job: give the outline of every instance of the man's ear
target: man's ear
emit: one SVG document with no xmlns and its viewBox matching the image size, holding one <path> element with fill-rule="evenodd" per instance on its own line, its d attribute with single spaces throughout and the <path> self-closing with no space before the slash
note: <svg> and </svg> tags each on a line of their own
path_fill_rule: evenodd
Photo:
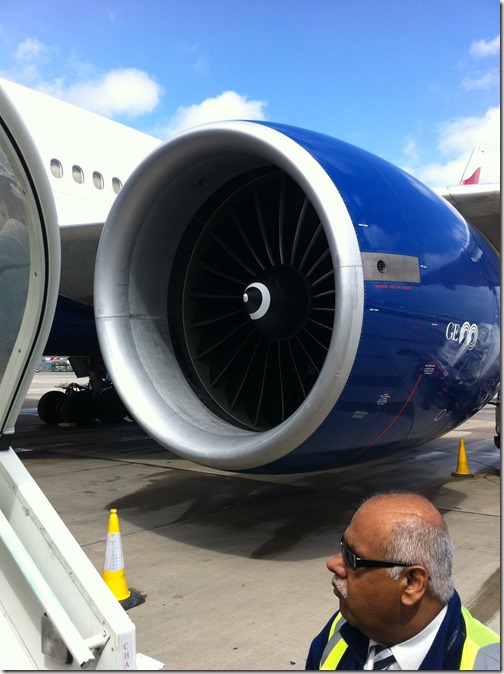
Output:
<svg viewBox="0 0 504 674">
<path fill-rule="evenodd" d="M 426 591 L 429 579 L 427 570 L 419 565 L 405 568 L 401 579 L 403 592 L 402 590 L 401 601 L 406 606 L 412 606 L 422 599 Z"/>
</svg>

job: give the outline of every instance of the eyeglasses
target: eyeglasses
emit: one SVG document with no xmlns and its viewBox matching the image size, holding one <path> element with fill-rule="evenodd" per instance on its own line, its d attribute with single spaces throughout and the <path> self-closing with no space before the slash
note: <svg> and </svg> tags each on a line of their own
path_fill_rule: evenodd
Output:
<svg viewBox="0 0 504 674">
<path fill-rule="evenodd" d="M 415 566 L 419 566 L 415 563 L 408 563 L 393 561 L 380 561 L 363 559 L 356 556 L 356 554 L 348 548 L 342 535 L 340 542 L 341 551 L 343 555 L 345 563 L 353 572 L 359 567 L 363 567 L 390 568 L 398 566 L 406 567 Z"/>
</svg>

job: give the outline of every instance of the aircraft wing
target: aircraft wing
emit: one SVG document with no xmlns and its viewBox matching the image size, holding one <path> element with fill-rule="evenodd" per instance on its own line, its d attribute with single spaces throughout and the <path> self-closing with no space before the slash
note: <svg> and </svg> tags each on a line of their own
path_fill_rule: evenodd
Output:
<svg viewBox="0 0 504 674">
<path fill-rule="evenodd" d="M 476 226 L 500 253 L 501 249 L 501 217 L 500 184 L 471 184 L 436 189 L 436 193 L 443 197 L 457 209 L 462 215 Z"/>
</svg>

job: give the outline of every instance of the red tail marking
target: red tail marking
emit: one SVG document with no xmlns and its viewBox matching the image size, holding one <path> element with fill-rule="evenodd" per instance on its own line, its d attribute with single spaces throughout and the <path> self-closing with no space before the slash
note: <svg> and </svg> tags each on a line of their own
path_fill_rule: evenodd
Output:
<svg viewBox="0 0 504 674">
<path fill-rule="evenodd" d="M 478 184 L 479 182 L 481 167 L 478 167 L 471 176 L 466 179 L 462 180 L 461 183 L 462 185 L 473 184 Z"/>
</svg>

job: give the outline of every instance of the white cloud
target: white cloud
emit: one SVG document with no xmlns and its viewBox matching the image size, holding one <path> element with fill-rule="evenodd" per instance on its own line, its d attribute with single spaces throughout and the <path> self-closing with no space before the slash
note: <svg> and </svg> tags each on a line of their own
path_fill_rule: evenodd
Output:
<svg viewBox="0 0 504 674">
<path fill-rule="evenodd" d="M 112 70 L 95 79 L 75 84 L 65 89 L 61 80 L 50 86 L 43 87 L 45 92 L 96 113 L 109 117 L 120 115 L 135 117 L 151 111 L 158 105 L 163 90 L 161 86 L 146 73 L 134 68 Z"/>
<path fill-rule="evenodd" d="M 419 158 L 416 142 L 411 138 L 403 149 L 404 156 L 410 161 L 413 162 L 417 162 Z"/>
<path fill-rule="evenodd" d="M 35 88 L 40 80 L 40 65 L 50 60 L 54 49 L 46 45 L 36 38 L 27 38 L 18 44 L 14 52 L 11 53 L 10 65 L 0 68 L 0 76 L 13 81 Z"/>
<path fill-rule="evenodd" d="M 492 67 L 486 71 L 474 72 L 466 76 L 461 83 L 462 88 L 468 91 L 476 91 L 487 90 L 500 87 L 500 72 L 498 67 Z M 482 59 L 493 56 L 498 56 L 500 52 L 500 37 L 498 36 L 491 40 L 484 39 L 472 43 L 470 47 L 470 54 L 473 58 Z"/>
<path fill-rule="evenodd" d="M 470 49 L 470 54 L 478 58 L 483 58 L 499 54 L 500 48 L 500 37 L 496 36 L 493 40 L 487 40 L 483 39 L 479 41 L 472 43 Z"/>
<path fill-rule="evenodd" d="M 28 38 L 19 44 L 15 53 L 15 59 L 18 61 L 24 61 L 36 59 L 43 53 L 47 51 L 49 48 L 37 39 Z"/>
<path fill-rule="evenodd" d="M 462 81 L 462 87 L 467 90 L 486 90 L 500 85 L 500 74 L 498 69 L 493 69 L 478 77 L 466 78 Z"/>
<path fill-rule="evenodd" d="M 131 118 L 150 112 L 159 104 L 164 89 L 147 73 L 135 68 L 119 68 L 97 75 L 95 67 L 79 60 L 72 54 L 67 55 L 64 68 L 69 74 L 50 81 L 46 80 L 41 71 L 39 64 L 55 51 L 35 38 L 28 38 L 17 45 L 13 58 L 16 65 L 11 71 L 1 70 L 2 76 L 96 113 L 109 117 L 114 117 L 120 115 Z M 75 84 L 67 84 L 71 76 Z"/>
<path fill-rule="evenodd" d="M 500 182 L 500 107 L 490 107 L 482 117 L 462 117 L 443 124 L 439 133 L 439 140 L 437 145 L 440 157 L 439 161 L 423 165 L 407 151 L 412 141 L 409 141 L 404 151 L 408 166 L 404 166 L 405 170 L 412 174 L 431 187 L 450 186 L 457 185 L 461 178 L 474 145 L 482 145 L 485 149 L 485 160 L 482 167 L 480 182 L 485 183 Z"/>
<path fill-rule="evenodd" d="M 180 106 L 167 125 L 160 131 L 160 137 L 167 138 L 183 130 L 202 124 L 217 121 L 235 119 L 244 119 L 265 120 L 264 108 L 267 102 L 258 100 L 250 100 L 234 91 L 226 91 L 216 97 L 206 99 L 201 103 L 188 106 Z"/>
<path fill-rule="evenodd" d="M 439 145 L 442 153 L 449 153 L 467 151 L 468 145 L 482 144 L 488 147 L 492 145 L 500 146 L 500 107 L 490 107 L 482 117 L 462 117 L 444 124 L 441 129 L 441 137 Z"/>
</svg>

